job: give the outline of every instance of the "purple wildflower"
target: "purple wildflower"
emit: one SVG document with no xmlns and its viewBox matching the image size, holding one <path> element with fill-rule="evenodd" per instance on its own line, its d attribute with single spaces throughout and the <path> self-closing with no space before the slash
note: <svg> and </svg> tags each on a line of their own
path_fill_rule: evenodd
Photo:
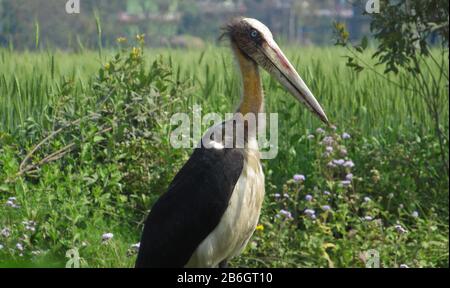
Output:
<svg viewBox="0 0 450 288">
<path fill-rule="evenodd" d="M 313 196 L 308 194 L 308 195 L 305 196 L 305 200 L 308 201 L 312 201 L 313 197 Z"/>
<path fill-rule="evenodd" d="M 313 209 L 305 209 L 304 212 L 304 214 L 313 219 L 317 218 L 316 217 L 315 212 Z"/>
<path fill-rule="evenodd" d="M 341 181 L 342 186 L 347 187 L 351 185 L 351 181 L 346 180 L 342 180 L 344 181 Z"/>
<path fill-rule="evenodd" d="M 345 139 L 350 139 L 351 137 L 351 135 L 345 132 L 342 134 L 342 138 Z"/>
<path fill-rule="evenodd" d="M 330 211 L 331 209 L 332 208 L 328 205 L 324 205 L 323 207 L 322 205 L 322 210 L 326 211 Z"/>
<path fill-rule="evenodd" d="M 334 140 L 331 136 L 327 136 L 323 138 L 322 143 L 323 144 L 328 146 L 332 146 L 334 142 Z"/>
<path fill-rule="evenodd" d="M 333 163 L 338 166 L 341 166 L 345 164 L 343 163 L 347 162 L 343 159 L 336 159 L 338 160 L 333 160 Z"/>
<path fill-rule="evenodd" d="M 102 241 L 104 242 L 108 241 L 114 237 L 113 233 L 106 233 L 102 235 Z"/>
<path fill-rule="evenodd" d="M 295 174 L 293 177 L 294 181 L 297 182 L 303 181 L 302 182 L 306 180 L 306 177 L 304 175 L 300 174 Z"/>
<path fill-rule="evenodd" d="M 291 212 L 290 212 L 286 210 L 282 209 L 279 213 L 289 219 L 292 219 L 293 218 Z"/>
<path fill-rule="evenodd" d="M 351 160 L 347 160 L 349 161 L 345 161 L 345 163 L 343 165 L 344 167 L 349 168 L 353 168 L 355 165 L 353 161 Z"/>
</svg>

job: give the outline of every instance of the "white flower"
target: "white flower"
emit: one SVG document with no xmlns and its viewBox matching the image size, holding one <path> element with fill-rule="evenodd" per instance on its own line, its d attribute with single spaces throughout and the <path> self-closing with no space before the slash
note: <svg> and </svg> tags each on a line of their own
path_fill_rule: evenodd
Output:
<svg viewBox="0 0 450 288">
<path fill-rule="evenodd" d="M 307 139 L 312 140 L 316 137 L 312 134 L 311 134 L 307 136 Z"/>
<path fill-rule="evenodd" d="M 398 233 L 402 234 L 407 233 L 407 230 L 400 225 L 395 225 L 394 227 L 397 231 Z"/>
<path fill-rule="evenodd" d="M 325 130 L 321 128 L 317 128 L 316 131 L 316 133 L 320 134 L 324 134 L 325 132 Z"/>
<path fill-rule="evenodd" d="M 326 148 L 326 152 L 330 153 L 333 152 L 333 147 L 331 146 L 327 146 Z"/>
<path fill-rule="evenodd" d="M 305 200 L 308 201 L 312 201 L 313 197 L 313 196 L 308 194 L 308 195 L 305 196 Z"/>
<path fill-rule="evenodd" d="M 353 180 L 353 175 L 354 174 L 350 173 L 346 175 L 346 180 L 351 181 Z"/>
<path fill-rule="evenodd" d="M 21 243 L 17 243 L 16 245 L 16 249 L 20 251 L 23 251 L 24 249 L 22 244 Z"/>
<path fill-rule="evenodd" d="M 33 232 L 35 232 L 35 227 L 36 223 L 33 221 L 23 221 L 22 224 L 25 225 L 25 230 Z"/>
<path fill-rule="evenodd" d="M 412 217 L 417 218 L 419 217 L 419 215 L 418 211 L 413 211 L 412 213 Z"/>
<path fill-rule="evenodd" d="M 405 264 L 402 264 L 398 267 L 403 268 L 409 268 L 409 266 Z"/>
<path fill-rule="evenodd" d="M 102 235 L 102 241 L 108 241 L 114 237 L 113 233 L 106 233 Z"/>
<path fill-rule="evenodd" d="M 4 247 L 1 243 L 0 245 L 0 249 L 1 251 Z"/>
<path fill-rule="evenodd" d="M 364 202 L 370 202 L 371 200 L 372 199 L 368 197 L 364 197 Z"/>
<path fill-rule="evenodd" d="M 373 219 L 374 218 L 370 216 L 366 216 L 365 215 L 364 220 L 368 221 L 372 221 Z"/>
<path fill-rule="evenodd" d="M 7 207 L 16 208 L 20 208 L 20 206 L 15 203 L 15 200 L 7 200 L 5 204 Z M 10 199 L 15 199 L 15 197 L 11 197 Z"/>
<path fill-rule="evenodd" d="M 327 191 L 322 192 L 324 193 L 324 195 L 330 196 L 331 194 L 331 192 Z"/>
<path fill-rule="evenodd" d="M 5 228 L 1 230 L 0 235 L 1 235 L 6 238 L 10 236 L 11 232 L 12 231 L 8 228 Z"/>
</svg>

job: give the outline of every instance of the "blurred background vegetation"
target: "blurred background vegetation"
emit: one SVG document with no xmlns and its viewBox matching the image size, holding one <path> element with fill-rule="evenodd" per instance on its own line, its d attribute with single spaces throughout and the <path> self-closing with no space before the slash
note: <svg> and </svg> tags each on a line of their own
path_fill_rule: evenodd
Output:
<svg viewBox="0 0 450 288">
<path fill-rule="evenodd" d="M 39 29 L 41 48 L 61 48 L 75 50 L 97 47 L 98 41 L 96 18 L 100 18 L 102 22 L 102 46 L 114 45 L 118 35 L 127 36 L 143 33 L 147 34 L 147 44 L 158 47 L 177 46 L 202 46 L 204 41 L 215 42 L 218 37 L 221 25 L 233 16 L 244 15 L 258 19 L 269 26 L 278 37 L 286 41 L 300 43 L 304 45 L 333 45 L 331 38 L 332 29 L 330 24 L 334 20 L 347 23 L 352 36 L 356 38 L 369 31 L 369 19 L 362 14 L 366 1 L 332 0 L 192 0 L 134 0 L 120 1 L 98 0 L 81 0 L 80 14 L 65 14 L 66 1 L 56 0 L 0 0 L 0 45 L 13 47 L 17 49 L 36 49 L 35 33 Z"/>
</svg>

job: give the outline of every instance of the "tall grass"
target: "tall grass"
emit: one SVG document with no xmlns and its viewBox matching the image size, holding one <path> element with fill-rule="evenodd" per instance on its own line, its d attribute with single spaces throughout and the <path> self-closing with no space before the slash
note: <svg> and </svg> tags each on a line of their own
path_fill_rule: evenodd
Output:
<svg viewBox="0 0 450 288">
<path fill-rule="evenodd" d="M 428 115 L 425 104 L 413 91 L 406 90 L 369 72 L 358 74 L 345 67 L 342 56 L 345 52 L 338 48 L 306 48 L 298 49 L 291 47 L 285 52 L 323 106 L 332 122 L 341 127 L 349 126 L 361 129 L 367 135 L 379 135 L 388 132 L 400 132 L 404 129 L 418 129 L 425 132 L 433 126 Z M 44 108 L 58 93 L 65 81 L 75 82 L 78 88 L 84 91 L 101 64 L 98 54 L 91 52 L 76 54 L 61 52 L 18 53 L 0 49 L 0 129 L 12 131 L 30 117 L 42 123 Z M 147 50 L 149 61 L 161 54 L 168 59 L 175 70 L 174 80 L 188 80 L 192 85 L 192 89 L 186 92 L 186 100 L 184 109 L 189 109 L 194 104 L 202 104 L 205 111 L 226 112 L 232 111 L 240 98 L 239 78 L 231 53 L 227 48 L 210 47 L 203 51 L 159 50 Z M 312 129 L 319 124 L 304 107 L 295 104 L 295 100 L 291 97 L 272 79 L 264 72 L 263 79 L 266 97 L 266 107 L 268 112 L 280 112 L 281 126 L 291 129 Z M 390 79 L 401 85 L 411 80 L 405 73 Z M 444 118 L 448 116 L 448 97 L 443 97 L 443 108 Z"/>
</svg>

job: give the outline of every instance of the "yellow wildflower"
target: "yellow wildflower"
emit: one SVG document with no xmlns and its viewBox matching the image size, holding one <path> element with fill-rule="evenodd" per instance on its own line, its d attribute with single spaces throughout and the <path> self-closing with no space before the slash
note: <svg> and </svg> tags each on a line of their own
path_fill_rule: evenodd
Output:
<svg viewBox="0 0 450 288">
<path fill-rule="evenodd" d="M 264 226 L 261 224 L 256 226 L 256 231 L 264 231 Z"/>
<path fill-rule="evenodd" d="M 119 43 L 123 43 L 127 42 L 127 39 L 124 37 L 119 37 L 115 40 Z"/>
<path fill-rule="evenodd" d="M 131 56 L 133 59 L 137 59 L 139 57 L 141 53 L 141 49 L 136 47 L 133 47 L 131 52 Z"/>
<path fill-rule="evenodd" d="M 137 41 L 142 42 L 146 41 L 145 40 L 145 34 L 138 34 L 136 37 Z"/>
</svg>

